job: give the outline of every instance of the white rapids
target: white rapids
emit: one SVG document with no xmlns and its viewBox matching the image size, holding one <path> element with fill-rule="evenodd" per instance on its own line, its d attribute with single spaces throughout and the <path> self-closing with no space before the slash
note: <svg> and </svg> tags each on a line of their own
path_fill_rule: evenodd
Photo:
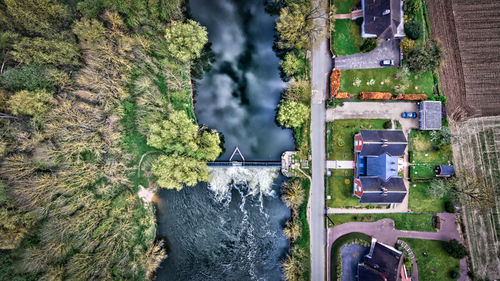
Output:
<svg viewBox="0 0 500 281">
<path fill-rule="evenodd" d="M 209 183 L 209 188 L 216 193 L 214 194 L 218 200 L 226 199 L 230 196 L 230 192 L 233 185 L 244 185 L 248 186 L 248 194 L 255 196 L 275 196 L 272 186 L 273 182 L 278 177 L 280 169 L 271 167 L 208 167 L 210 176 Z"/>
</svg>

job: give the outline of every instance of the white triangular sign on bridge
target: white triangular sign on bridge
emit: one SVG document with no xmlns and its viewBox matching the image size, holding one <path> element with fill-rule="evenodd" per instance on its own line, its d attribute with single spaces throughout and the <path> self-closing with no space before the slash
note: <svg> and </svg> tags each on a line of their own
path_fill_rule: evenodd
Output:
<svg viewBox="0 0 500 281">
<path fill-rule="evenodd" d="M 231 163 L 234 156 L 236 153 L 237 152 L 240 156 L 243 161 L 245 161 L 245 159 L 238 147 L 236 147 L 231 156 L 229 160 Z"/>
</svg>

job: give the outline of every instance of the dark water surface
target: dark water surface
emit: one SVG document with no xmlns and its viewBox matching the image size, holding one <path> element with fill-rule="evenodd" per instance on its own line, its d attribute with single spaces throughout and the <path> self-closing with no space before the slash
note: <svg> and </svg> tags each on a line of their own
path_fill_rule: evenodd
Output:
<svg viewBox="0 0 500 281">
<path fill-rule="evenodd" d="M 288 249 L 288 243 L 282 232 L 282 228 L 289 215 L 289 211 L 278 196 L 283 177 L 276 177 L 278 170 L 253 170 L 238 168 L 211 171 L 215 181 L 210 185 L 206 183 L 184 188 L 181 192 L 162 190 L 159 195 L 161 200 L 158 206 L 158 229 L 160 237 L 167 237 L 168 257 L 158 272 L 158 280 L 281 280 L 279 263 Z M 293 139 L 290 131 L 279 128 L 274 122 L 276 106 L 285 83 L 280 80 L 278 68 L 279 62 L 272 49 L 275 19 L 264 12 L 264 2 L 256 0 L 241 1 L 235 0 L 190 0 L 189 5 L 192 17 L 207 28 L 210 41 L 217 60 L 212 69 L 202 80 L 197 82 L 196 113 L 199 122 L 224 134 L 226 151 L 219 159 L 228 159 L 237 145 L 247 160 L 278 160 L 282 151 L 293 149 Z M 239 184 L 220 184 L 230 180 Z"/>
</svg>

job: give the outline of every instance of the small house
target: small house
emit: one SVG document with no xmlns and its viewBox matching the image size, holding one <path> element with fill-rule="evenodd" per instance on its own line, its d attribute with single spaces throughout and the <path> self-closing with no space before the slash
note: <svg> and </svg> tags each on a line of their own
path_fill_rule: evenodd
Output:
<svg viewBox="0 0 500 281">
<path fill-rule="evenodd" d="M 373 38 L 386 39 L 401 38 L 405 37 L 404 30 L 403 9 L 402 0 L 362 0 L 363 17 L 364 19 L 362 26 L 361 26 L 363 38 Z"/>
<path fill-rule="evenodd" d="M 401 203 L 407 194 L 407 189 L 403 179 L 398 176 L 399 158 L 404 154 L 408 143 L 404 134 L 401 130 L 361 130 L 354 138 L 354 159 L 355 159 L 353 191 L 354 195 L 360 198 L 360 203 L 373 203 L 384 204 Z"/>
<path fill-rule="evenodd" d="M 451 165 L 439 165 L 436 169 L 436 176 L 439 177 L 450 177 L 454 175 L 455 174 L 454 167 Z"/>
<path fill-rule="evenodd" d="M 419 126 L 420 130 L 441 130 L 442 122 L 442 103 L 439 101 L 422 101 L 419 105 Z"/>
<path fill-rule="evenodd" d="M 403 262 L 403 253 L 390 246 L 378 242 L 373 237 L 369 253 L 363 257 L 360 263 L 358 264 L 357 273 L 359 281 L 400 281 L 401 279 L 401 268 L 404 267 Z"/>
</svg>

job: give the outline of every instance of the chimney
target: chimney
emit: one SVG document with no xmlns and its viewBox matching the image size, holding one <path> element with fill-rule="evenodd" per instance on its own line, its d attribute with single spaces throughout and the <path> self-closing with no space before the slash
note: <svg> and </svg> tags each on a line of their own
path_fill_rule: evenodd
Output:
<svg viewBox="0 0 500 281">
<path fill-rule="evenodd" d="M 382 14 L 383 16 L 388 15 L 390 14 L 391 10 L 390 9 L 386 9 Z"/>
<path fill-rule="evenodd" d="M 386 139 L 382 139 L 381 138 L 382 144 L 383 142 L 382 147 L 384 147 L 388 146 L 388 140 Z"/>
</svg>

